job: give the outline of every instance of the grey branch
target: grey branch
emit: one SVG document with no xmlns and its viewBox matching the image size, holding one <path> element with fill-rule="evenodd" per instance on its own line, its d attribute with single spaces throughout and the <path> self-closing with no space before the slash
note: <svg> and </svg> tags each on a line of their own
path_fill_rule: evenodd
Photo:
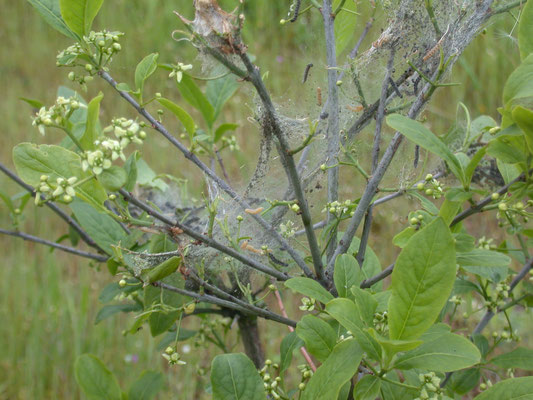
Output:
<svg viewBox="0 0 533 400">
<path fill-rule="evenodd" d="M 227 300 L 221 299 L 217 297 L 206 294 L 202 295 L 198 293 L 179 288 L 160 282 L 155 282 L 151 285 L 170 291 L 196 299 L 199 301 L 217 305 L 226 308 L 235 310 L 248 315 L 255 315 L 286 325 L 294 327 L 296 326 L 296 322 L 267 310 L 262 309 L 260 314 L 242 306 Z"/>
<path fill-rule="evenodd" d="M 48 207 L 52 210 L 78 233 L 83 241 L 88 245 L 94 248 L 103 253 L 104 252 L 94 241 L 83 229 L 76 221 L 67 214 L 59 207 L 54 203 L 49 201 L 44 203 Z M 34 198 L 36 194 L 34 188 L 21 180 L 15 173 L 10 170 L 4 165 L 0 162 L 0 170 L 7 176 L 19 185 L 31 193 Z"/>
<path fill-rule="evenodd" d="M 46 245 L 50 247 L 58 249 L 62 251 L 86 258 L 92 259 L 99 262 L 104 262 L 109 258 L 103 255 L 91 253 L 50 241 L 31 235 L 22 232 L 5 230 L 0 228 L 0 234 L 3 234 L 15 237 L 21 238 L 24 240 L 30 241 L 41 244 Z"/>
</svg>

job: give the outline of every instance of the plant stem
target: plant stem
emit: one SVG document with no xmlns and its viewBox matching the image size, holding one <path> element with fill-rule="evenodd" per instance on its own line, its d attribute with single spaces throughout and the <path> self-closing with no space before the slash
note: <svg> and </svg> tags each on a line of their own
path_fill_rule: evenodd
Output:
<svg viewBox="0 0 533 400">
<path fill-rule="evenodd" d="M 24 240 L 30 241 L 41 244 L 67 252 L 72 254 L 91 259 L 95 260 L 99 262 L 103 262 L 107 261 L 108 257 L 103 255 L 91 253 L 50 241 L 31 235 L 22 232 L 5 230 L 0 228 L 0 234 L 4 234 L 7 235 L 21 238 Z"/>
</svg>

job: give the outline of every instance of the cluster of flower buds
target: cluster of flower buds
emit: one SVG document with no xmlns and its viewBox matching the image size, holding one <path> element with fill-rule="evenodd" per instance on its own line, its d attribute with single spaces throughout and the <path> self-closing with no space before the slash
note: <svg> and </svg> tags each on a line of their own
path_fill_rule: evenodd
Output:
<svg viewBox="0 0 533 400">
<path fill-rule="evenodd" d="M 374 314 L 373 323 L 374 327 L 378 333 L 382 334 L 383 335 L 387 333 L 388 331 L 388 315 L 387 311 L 384 311 L 380 313 L 379 312 Z"/>
<path fill-rule="evenodd" d="M 417 189 L 424 192 L 427 196 L 431 196 L 435 199 L 441 198 L 443 194 L 443 189 L 442 185 L 438 180 L 434 178 L 432 174 L 427 174 L 423 183 L 422 182 L 417 185 Z"/>
<path fill-rule="evenodd" d="M 518 335 L 518 331 L 510 332 L 506 327 L 502 332 L 494 331 L 492 333 L 492 338 L 496 341 L 506 341 L 511 342 L 509 341 L 514 341 L 518 342 L 521 341 L 521 337 Z"/>
<path fill-rule="evenodd" d="M 181 357 L 174 347 L 169 347 L 165 348 L 165 352 L 161 355 L 169 362 L 170 365 L 185 365 L 186 363 L 185 361 L 181 360 Z"/>
<path fill-rule="evenodd" d="M 65 203 L 71 203 L 76 194 L 75 187 L 78 177 L 62 178 L 63 177 L 57 178 L 55 184 L 50 182 L 50 177 L 46 175 L 42 175 L 40 178 L 40 182 L 36 189 L 35 204 L 39 206 L 48 201 L 54 201 L 58 200 Z"/>
<path fill-rule="evenodd" d="M 189 70 L 190 70 L 194 67 L 190 64 L 187 64 L 187 65 L 180 62 L 177 63 L 179 64 L 175 64 L 171 65 L 172 69 L 171 73 L 169 74 L 169 78 L 175 78 L 178 84 L 179 83 L 180 83 L 183 77 L 183 72 Z"/>
<path fill-rule="evenodd" d="M 301 391 L 305 390 L 306 386 L 306 382 L 312 377 L 313 373 L 310 367 L 306 364 L 303 364 L 298 366 L 299 371 L 300 369 L 301 375 L 301 382 L 297 388 Z"/>
<path fill-rule="evenodd" d="M 293 221 L 289 220 L 287 220 L 285 224 L 280 224 L 280 231 L 281 235 L 285 238 L 289 238 L 293 237 L 296 233 L 295 225 Z"/>
<path fill-rule="evenodd" d="M 224 136 L 222 138 L 223 148 L 224 148 L 228 147 L 230 151 L 238 151 L 240 150 L 240 146 L 238 145 L 237 140 L 235 135 L 232 135 L 228 137 Z"/>
<path fill-rule="evenodd" d="M 424 217 L 422 214 L 417 214 L 419 215 L 413 215 L 415 216 L 411 217 L 409 221 L 410 225 L 411 225 L 417 229 L 420 228 L 421 222 L 423 221 Z"/>
<path fill-rule="evenodd" d="M 94 75 L 100 69 L 105 67 L 112 59 L 113 55 L 117 53 L 121 50 L 121 46 L 118 42 L 123 33 L 119 32 L 109 32 L 104 30 L 100 32 L 91 31 L 88 35 L 83 37 L 81 43 L 77 43 L 60 52 L 57 57 L 56 65 L 61 66 L 75 67 L 78 66 L 83 67 L 85 71 L 85 75 L 78 75 L 73 72 L 69 73 L 69 79 L 73 81 L 77 81 L 82 85 L 92 80 Z"/>
<path fill-rule="evenodd" d="M 508 234 L 515 234 L 520 229 L 517 217 L 521 217 L 523 222 L 527 223 L 532 215 L 532 213 L 527 209 L 533 205 L 533 200 L 528 200 L 526 204 L 520 201 L 512 203 L 503 199 L 498 204 L 498 212 L 497 217 L 499 220 L 499 226 L 502 227 L 509 223 Z M 500 195 L 497 193 L 493 193 L 491 198 L 495 201 L 500 200 Z"/>
<path fill-rule="evenodd" d="M 335 201 L 330 203 L 326 203 L 326 207 L 321 212 L 328 212 L 337 216 L 340 217 L 344 215 L 348 215 L 353 216 L 354 212 L 352 211 L 354 204 L 350 200 L 346 200 L 343 202 Z"/>
<path fill-rule="evenodd" d="M 310 298 L 306 297 L 303 297 L 301 300 L 302 304 L 299 308 L 300 310 L 305 311 L 313 311 L 315 308 L 316 303 L 315 299 Z"/>
<path fill-rule="evenodd" d="M 454 295 L 449 300 L 449 302 L 455 305 L 455 306 L 459 306 L 464 302 L 460 296 Z"/>
<path fill-rule="evenodd" d="M 83 106 L 75 97 L 65 98 L 60 96 L 57 99 L 55 104 L 48 109 L 42 107 L 35 116 L 33 120 L 32 125 L 37 127 L 42 135 L 45 135 L 45 127 L 62 127 L 74 111 Z"/>
<path fill-rule="evenodd" d="M 281 381 L 281 377 L 277 377 L 273 378 L 270 373 L 271 370 L 279 370 L 279 365 L 273 362 L 269 359 L 265 360 L 265 365 L 259 372 L 263 380 L 265 390 L 270 397 L 277 400 L 281 398 L 280 394 L 278 393 L 279 389 L 279 385 Z"/>
<path fill-rule="evenodd" d="M 495 285 L 495 290 L 485 301 L 485 306 L 490 310 L 494 310 L 504 305 L 507 298 L 509 298 L 510 292 L 510 286 L 505 283 L 499 283 Z"/>
<path fill-rule="evenodd" d="M 201 325 L 199 329 L 198 328 L 198 333 L 195 337 L 193 346 L 196 348 L 203 347 L 207 347 L 208 341 L 208 335 L 212 333 L 215 329 L 220 328 L 225 329 L 225 330 L 229 329 L 232 322 L 232 318 L 226 317 L 224 318 L 220 318 L 208 320 L 202 319 Z"/>
<path fill-rule="evenodd" d="M 415 400 L 437 400 L 442 398 L 443 391 L 440 387 L 441 379 L 437 377 L 434 372 L 428 373 L 419 375 L 419 379 L 422 384 L 419 395 Z"/>
<path fill-rule="evenodd" d="M 105 154 L 102 150 L 98 149 L 93 151 L 85 151 L 82 156 L 82 167 L 83 171 L 91 170 L 95 175 L 99 175 L 105 170 L 109 169 L 112 165 L 112 159 Z"/>
<path fill-rule="evenodd" d="M 104 129 L 104 133 L 113 132 L 115 136 L 120 142 L 120 146 L 122 149 L 131 143 L 142 144 L 144 139 L 146 138 L 146 132 L 140 128 L 144 127 L 144 123 L 138 123 L 132 119 L 120 118 L 116 118 L 112 120 L 112 124 Z"/>
<path fill-rule="evenodd" d="M 486 236 L 482 236 L 478 241 L 477 246 L 478 248 L 488 250 L 492 249 L 494 247 L 493 244 L 493 240 L 492 238 L 488 239 L 484 237 Z"/>
</svg>

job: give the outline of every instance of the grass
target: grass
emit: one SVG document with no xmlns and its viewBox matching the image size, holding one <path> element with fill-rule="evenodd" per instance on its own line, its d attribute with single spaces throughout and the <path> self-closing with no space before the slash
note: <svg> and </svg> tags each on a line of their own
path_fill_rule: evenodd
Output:
<svg viewBox="0 0 533 400">
<path fill-rule="evenodd" d="M 115 372 L 124 388 L 146 367 L 166 371 L 168 387 L 163 398 L 199 399 L 207 379 L 199 377 L 194 368 L 168 368 L 156 349 L 157 341 L 144 330 L 133 336 L 122 336 L 120 332 L 132 323 L 132 316 L 113 317 L 94 326 L 94 318 L 99 308 L 98 293 L 112 279 L 107 272 L 88 267 L 85 261 L 11 238 L 0 237 L 3 258 L 0 279 L 0 397 L 12 400 L 47 399 L 81 399 L 71 368 L 76 357 L 85 352 L 95 353 Z M 46 26 L 27 2 L 0 0 L 3 18 L 0 27 L 0 74 L 4 82 L 0 105 L 2 120 L 2 144 L 0 158 L 9 164 L 11 148 L 21 141 L 59 140 L 59 136 L 50 135 L 43 139 L 31 125 L 31 109 L 17 99 L 22 96 L 40 99 L 47 105 L 54 101 L 57 86 L 68 84 L 65 71 L 55 67 L 55 53 L 70 44 Z M 505 79 L 518 62 L 516 46 L 508 35 L 515 21 L 503 15 L 464 54 L 451 79 L 462 82 L 462 86 L 441 91 L 426 113 L 436 132 L 444 132 L 455 120 L 457 101 L 463 101 L 475 116 L 485 112 L 496 118 L 496 107 L 500 105 L 500 95 Z M 124 52 L 117 58 L 112 70 L 122 81 L 132 78 L 134 65 L 146 54 L 157 51 L 165 61 L 185 61 L 194 59 L 196 53 L 188 47 L 170 40 L 169 33 L 181 25 L 171 11 L 178 9 L 187 16 L 192 17 L 191 0 L 170 2 L 163 0 L 106 0 L 96 26 L 127 32 L 123 44 Z M 276 23 L 286 15 L 290 1 L 250 1 L 247 12 L 249 27 L 245 34 L 264 71 L 269 71 L 268 83 L 276 99 L 287 100 L 287 87 L 300 79 L 301 72 L 319 46 L 314 41 L 321 28 L 318 18 L 283 28 Z M 50 212 L 29 206 L 23 227 L 25 231 L 55 239 L 65 233 L 65 228 L 56 221 Z M 96 83 L 90 87 L 89 97 L 103 90 L 105 94 L 103 121 L 115 115 L 132 115 L 130 109 L 102 84 Z M 167 143 L 154 137 L 146 156 L 157 170 L 172 172 L 176 164 L 158 154 L 168 154 Z M 386 211 L 376 219 L 375 229 L 380 241 L 386 241 L 402 222 L 402 213 Z M 249 92 L 242 91 L 223 115 L 227 121 L 244 121 L 249 111 L 238 104 L 249 102 Z M 284 327 L 270 324 L 266 355 L 275 354 L 286 331 Z M 187 362 L 206 367 L 213 353 L 198 349 L 184 356 Z M 245 132 L 239 130 L 241 147 L 253 153 L 257 139 L 242 136 Z M 1 176 L 1 189 L 12 194 L 19 190 Z M 197 182 L 196 190 L 203 183 L 195 177 L 195 170 L 182 170 L 183 176 Z M 0 221 L 4 227 L 10 226 L 6 208 L 0 205 Z M 290 316 L 295 316 L 295 301 L 287 299 Z M 392 259 L 395 252 L 387 251 L 383 259 Z M 236 2 L 226 0 L 227 9 L 231 9 Z M 173 89 L 167 80 L 165 89 L 172 94 Z M 380 33 L 374 31 L 367 44 Z M 191 390 L 192 385 L 202 390 Z"/>
</svg>

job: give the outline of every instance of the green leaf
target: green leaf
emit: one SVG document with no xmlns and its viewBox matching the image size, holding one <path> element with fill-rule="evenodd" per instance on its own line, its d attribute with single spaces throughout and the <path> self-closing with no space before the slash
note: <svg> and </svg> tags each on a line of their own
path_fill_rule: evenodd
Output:
<svg viewBox="0 0 533 400">
<path fill-rule="evenodd" d="M 62 178 L 67 179 L 74 176 L 80 181 L 90 176 L 90 172 L 84 172 L 81 167 L 81 160 L 78 154 L 59 146 L 51 145 L 42 145 L 38 146 L 30 143 L 21 143 L 13 148 L 13 160 L 18 174 L 23 181 L 33 186 L 38 186 L 41 175 L 48 175 L 51 182 L 56 182 L 57 178 Z M 76 196 L 98 207 L 107 199 L 107 195 L 100 183 L 93 179 L 81 185 L 76 187 Z"/>
<path fill-rule="evenodd" d="M 104 94 L 100 92 L 99 95 L 92 99 L 89 103 L 87 109 L 87 118 L 85 130 L 84 134 L 80 140 L 83 150 L 94 150 L 96 147 L 94 143 L 98 138 L 100 134 L 99 128 L 99 124 L 100 104 Z"/>
<path fill-rule="evenodd" d="M 404 340 L 388 339 L 380 335 L 372 328 L 368 330 L 370 334 L 383 349 L 385 354 L 385 365 L 389 363 L 397 353 L 411 350 L 417 347 L 423 343 L 421 340 Z"/>
<path fill-rule="evenodd" d="M 357 6 L 354 0 L 348 0 L 343 4 L 343 9 L 335 16 L 334 25 L 335 38 L 336 52 L 337 56 L 341 54 L 354 38 L 357 25 L 357 16 L 355 13 L 357 9 Z M 342 0 L 336 0 L 333 4 L 332 8 L 334 12 Z"/>
<path fill-rule="evenodd" d="M 297 335 L 295 331 L 291 332 L 282 340 L 280 348 L 280 375 L 289 367 L 292 360 L 294 350 L 301 348 L 305 343 Z"/>
<path fill-rule="evenodd" d="M 142 158 L 138 158 L 136 163 L 137 171 L 137 183 L 140 185 L 146 186 L 159 189 L 161 192 L 165 192 L 168 188 L 168 184 L 165 183 L 162 179 L 158 178 L 156 174 L 148 165 Z"/>
<path fill-rule="evenodd" d="M 521 163 L 526 161 L 527 156 L 524 152 L 525 146 L 522 145 L 524 141 L 519 138 L 515 138 L 513 141 L 510 137 L 501 137 L 491 141 L 488 146 L 487 153 L 491 156 L 503 162 L 512 164 Z"/>
<path fill-rule="evenodd" d="M 381 387 L 381 382 L 380 378 L 374 375 L 365 375 L 358 381 L 354 388 L 353 396 L 355 400 L 375 400 L 379 395 Z"/>
<path fill-rule="evenodd" d="M 502 266 L 509 267 L 511 260 L 511 258 L 504 254 L 499 252 L 483 249 L 474 249 L 470 251 L 465 253 L 457 253 L 456 258 L 458 264 L 462 267 L 472 266 L 476 266 L 495 267 Z"/>
<path fill-rule="evenodd" d="M 70 207 L 82 227 L 97 244 L 109 255 L 113 255 L 113 250 L 111 246 L 119 244 L 121 240 L 124 240 L 127 236 L 120 225 L 111 217 L 96 210 L 90 205 L 81 201 L 75 200 L 70 205 Z"/>
<path fill-rule="evenodd" d="M 158 53 L 152 53 L 145 57 L 139 63 L 136 68 L 135 73 L 135 85 L 137 89 L 140 93 L 141 102 L 142 104 L 142 100 L 144 85 L 146 80 L 156 71 L 157 67 L 157 62 L 159 55 Z"/>
<path fill-rule="evenodd" d="M 192 140 L 196 131 L 195 123 L 192 117 L 182 108 L 177 105 L 173 102 L 165 98 L 158 98 L 157 101 L 163 106 L 172 112 L 181 122 L 188 133 L 191 140 Z"/>
<path fill-rule="evenodd" d="M 381 390 L 385 400 L 411 400 L 417 397 L 420 392 L 419 390 L 416 390 L 399 386 L 388 382 L 383 381 L 381 384 Z"/>
<path fill-rule="evenodd" d="M 458 394 L 463 395 L 469 392 L 477 386 L 481 376 L 480 369 L 478 368 L 472 368 L 464 370 L 455 372 L 452 376 L 449 385 L 454 392 Z"/>
<path fill-rule="evenodd" d="M 74 367 L 76 381 L 82 390 L 90 400 L 121 400 L 121 391 L 116 378 L 96 356 L 89 354 L 83 354 L 76 359 Z"/>
<path fill-rule="evenodd" d="M 67 25 L 63 19 L 61 15 L 60 9 L 59 0 L 27 0 L 32 5 L 48 24 L 61 33 L 66 36 L 71 38 L 75 40 L 79 40 L 78 35 L 71 30 Z"/>
<path fill-rule="evenodd" d="M 302 400 L 336 400 L 341 387 L 356 373 L 362 358 L 363 351 L 354 339 L 348 339 L 337 344 L 328 358 L 317 370 L 313 375 L 307 385 L 302 395 Z"/>
<path fill-rule="evenodd" d="M 357 276 L 360 268 L 356 259 L 352 256 L 348 254 L 343 254 L 338 256 L 335 261 L 334 278 L 334 284 L 340 297 L 352 297 L 350 290 L 351 287 L 357 284 Z"/>
<path fill-rule="evenodd" d="M 95 318 L 95 324 L 97 324 L 103 320 L 121 312 L 125 313 L 135 311 L 139 311 L 143 308 L 137 303 L 129 303 L 127 304 L 122 304 L 108 305 L 101 308 L 98 312 Z"/>
<path fill-rule="evenodd" d="M 520 20 L 518 27 L 518 42 L 520 53 L 521 59 L 523 60 L 529 56 L 533 51 L 533 5 L 528 1 L 522 9 L 521 13 Z"/>
<path fill-rule="evenodd" d="M 216 356 L 213 360 L 211 370 L 211 381 L 213 397 L 214 400 L 266 400 L 263 382 L 253 363 L 248 357 L 241 353 L 234 354 L 224 354 Z"/>
<path fill-rule="evenodd" d="M 507 80 L 503 92 L 503 103 L 508 107 L 512 101 L 533 96 L 533 54 L 531 54 L 521 62 L 523 63 L 513 71 Z"/>
<path fill-rule="evenodd" d="M 326 306 L 326 312 L 341 324 L 343 327 L 351 332 L 359 343 L 362 348 L 373 360 L 381 360 L 381 348 L 374 338 L 369 333 L 364 330 L 364 326 L 359 309 L 353 301 L 349 299 L 338 298 L 329 302 Z"/>
<path fill-rule="evenodd" d="M 367 245 L 364 259 L 362 268 L 358 269 L 356 285 L 359 286 L 361 282 L 372 277 L 381 272 L 381 264 L 379 259 L 371 247 Z M 354 237 L 348 249 L 347 254 L 356 255 L 359 249 L 360 244 L 360 240 L 358 237 Z M 380 291 L 382 287 L 382 282 L 380 281 L 370 287 L 374 290 Z"/>
<path fill-rule="evenodd" d="M 465 169 L 465 175 L 466 181 L 469 185 L 471 181 L 476 168 L 481 161 L 482 159 L 485 155 L 487 151 L 487 148 L 488 147 L 484 146 L 478 150 L 474 155 Z"/>
<path fill-rule="evenodd" d="M 234 75 L 229 74 L 221 78 L 213 80 L 209 80 L 206 86 L 206 96 L 213 108 L 214 109 L 212 119 L 216 120 L 224 105 L 233 95 L 238 88 L 238 83 Z"/>
<path fill-rule="evenodd" d="M 439 212 L 439 216 L 444 220 L 445 224 L 449 226 L 460 209 L 461 205 L 461 202 L 455 201 L 450 201 L 447 197 L 441 207 Z"/>
<path fill-rule="evenodd" d="M 533 400 L 533 377 L 529 376 L 527 377 L 523 377 L 504 380 L 497 383 L 476 397 L 476 400 Z"/>
<path fill-rule="evenodd" d="M 185 100 L 194 107 L 201 112 L 202 116 L 210 128 L 214 121 L 214 117 L 215 111 L 213 107 L 206 97 L 199 88 L 190 76 L 184 73 L 181 81 L 177 85 L 179 90 Z"/>
<path fill-rule="evenodd" d="M 219 141 L 223 136 L 226 132 L 235 130 L 239 125 L 230 123 L 224 123 L 226 124 L 222 124 L 216 129 L 214 137 L 214 141 L 215 143 Z"/>
<path fill-rule="evenodd" d="M 128 178 L 127 174 L 124 168 L 117 166 L 113 165 L 108 169 L 104 170 L 98 177 L 98 181 L 109 191 L 117 191 L 125 185 L 126 185 Z"/>
<path fill-rule="evenodd" d="M 316 281 L 312 279 L 304 277 L 295 277 L 297 278 L 292 278 L 284 282 L 285 286 L 291 289 L 296 292 L 303 294 L 305 296 L 312 298 L 321 302 L 325 304 L 334 298 L 322 285 Z"/>
<path fill-rule="evenodd" d="M 71 30 L 77 34 L 80 38 L 86 35 L 90 32 L 93 21 L 103 3 L 103 0 L 59 0 L 61 14 L 65 22 Z"/>
<path fill-rule="evenodd" d="M 328 357 L 336 344 L 337 336 L 332 327 L 326 322 L 312 315 L 306 315 L 298 323 L 295 331 L 300 338 L 304 340 L 307 350 L 321 362 L 325 361 Z"/>
<path fill-rule="evenodd" d="M 513 109 L 512 115 L 514 120 L 523 132 L 530 154 L 533 154 L 533 111 L 520 106 L 518 106 Z M 533 7 L 530 8 L 533 9 Z"/>
<path fill-rule="evenodd" d="M 355 303 L 358 308 L 361 319 L 365 322 L 367 326 L 372 327 L 374 315 L 378 305 L 377 301 L 368 290 L 361 289 L 355 286 L 351 288 L 351 290 Z"/>
<path fill-rule="evenodd" d="M 445 161 L 453 174 L 465 185 L 465 177 L 463 168 L 456 156 L 451 152 L 445 144 L 421 123 L 399 114 L 392 114 L 386 118 L 387 124 L 421 147 L 437 155 Z"/>
<path fill-rule="evenodd" d="M 389 303 L 389 324 L 390 338 L 408 340 L 417 338 L 433 324 L 446 302 L 454 284 L 456 272 L 455 259 L 455 249 L 453 239 L 449 229 L 441 218 L 437 218 L 413 236 L 398 257 L 392 276 L 391 288 L 392 294 Z"/>
<path fill-rule="evenodd" d="M 476 346 L 465 337 L 451 333 L 446 333 L 439 336 L 435 340 L 424 343 L 415 349 L 400 355 L 396 360 L 394 364 L 394 368 L 401 369 L 421 369 L 439 372 L 449 372 L 467 368 L 480 362 L 481 355 Z"/>
<path fill-rule="evenodd" d="M 143 280 L 145 283 L 145 285 L 150 284 L 154 282 L 162 280 L 176 271 L 181 262 L 181 257 L 173 256 L 147 272 L 143 273 Z"/>
<path fill-rule="evenodd" d="M 489 362 L 496 365 L 506 369 L 513 368 L 517 368 L 525 370 L 533 370 L 533 350 L 526 348 L 522 347 L 518 347 L 512 351 L 492 358 Z"/>
<path fill-rule="evenodd" d="M 138 175 L 137 166 L 137 158 L 139 157 L 139 153 L 136 151 L 130 155 L 126 161 L 124 165 L 124 169 L 126 173 L 127 179 L 126 177 L 126 182 L 124 186 L 125 190 L 129 191 L 133 190 L 137 181 L 137 173 Z"/>
<path fill-rule="evenodd" d="M 199 332 L 194 330 L 190 330 L 180 327 L 177 339 L 176 336 L 176 331 L 169 330 L 167 333 L 159 343 L 158 342 L 157 349 L 158 351 L 162 351 L 166 349 L 170 345 L 178 341 L 184 341 L 189 339 L 195 336 Z"/>
<path fill-rule="evenodd" d="M 163 304 L 176 308 L 181 307 L 187 300 L 180 294 L 164 290 L 151 286 L 146 286 L 144 289 L 144 298 L 145 310 L 152 309 L 154 305 Z M 180 311 L 156 312 L 151 313 L 148 320 L 150 328 L 151 335 L 155 337 L 167 331 L 173 325 L 180 315 Z M 184 288 L 184 281 L 178 274 L 174 274 L 163 279 L 163 282 L 179 288 Z"/>
<path fill-rule="evenodd" d="M 158 392 L 162 390 L 165 385 L 165 377 L 162 373 L 155 371 L 144 371 L 132 384 L 128 393 L 128 400 L 150 400 L 154 398 Z"/>
<path fill-rule="evenodd" d="M 394 236 L 392 242 L 394 245 L 400 247 L 400 248 L 404 248 L 407 244 L 411 238 L 417 231 L 414 227 L 410 226 L 409 226 Z"/>
</svg>

